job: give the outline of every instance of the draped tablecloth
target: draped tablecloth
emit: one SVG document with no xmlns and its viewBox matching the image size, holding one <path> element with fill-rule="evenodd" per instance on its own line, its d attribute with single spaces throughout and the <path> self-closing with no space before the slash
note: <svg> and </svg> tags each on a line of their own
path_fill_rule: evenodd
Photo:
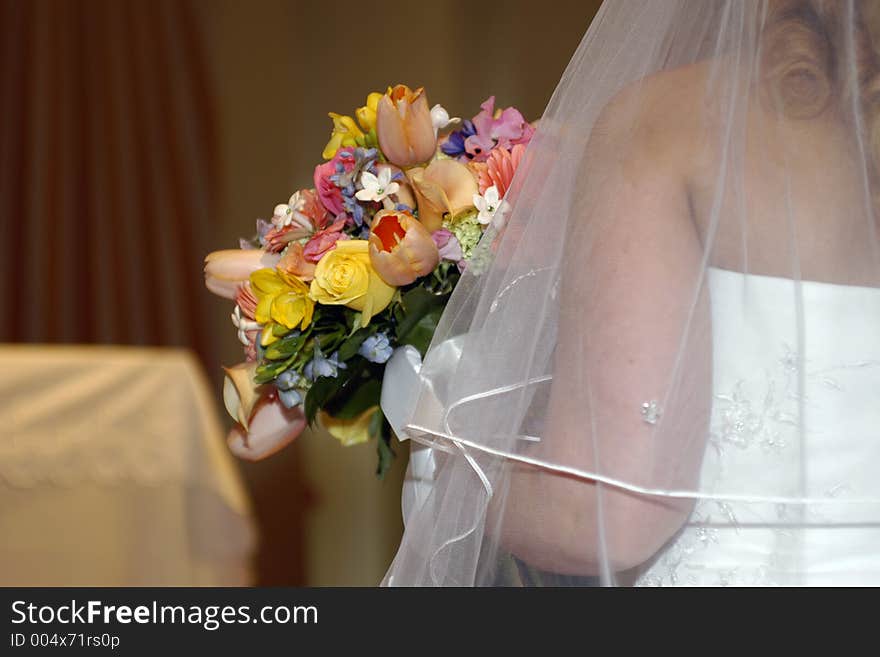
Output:
<svg viewBox="0 0 880 657">
<path fill-rule="evenodd" d="M 226 446 L 213 395 L 195 358 L 187 350 L 116 347 L 83 347 L 0 345 L 0 585 L 157 585 L 242 585 L 250 582 L 250 558 L 256 541 L 248 501 Z"/>
</svg>

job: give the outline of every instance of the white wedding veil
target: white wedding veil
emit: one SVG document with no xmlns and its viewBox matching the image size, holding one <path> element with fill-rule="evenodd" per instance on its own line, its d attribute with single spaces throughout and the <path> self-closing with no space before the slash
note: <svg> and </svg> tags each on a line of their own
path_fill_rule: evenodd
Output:
<svg viewBox="0 0 880 657">
<path fill-rule="evenodd" d="M 880 578 L 878 559 L 847 553 L 853 543 L 880 553 L 880 251 L 877 205 L 880 195 L 880 12 L 877 3 L 855 0 L 606 0 L 560 80 L 506 197 L 509 207 L 503 225 L 488 230 L 447 307 L 421 371 L 421 383 L 405 431 L 426 470 L 409 474 L 421 487 L 405 506 L 405 536 L 384 583 L 391 585 L 600 584 L 647 582 L 645 572 L 686 582 L 693 573 L 746 568 L 756 552 L 754 582 L 810 583 L 816 572 L 832 569 L 831 581 Z M 693 565 L 655 570 L 670 555 Z"/>
</svg>

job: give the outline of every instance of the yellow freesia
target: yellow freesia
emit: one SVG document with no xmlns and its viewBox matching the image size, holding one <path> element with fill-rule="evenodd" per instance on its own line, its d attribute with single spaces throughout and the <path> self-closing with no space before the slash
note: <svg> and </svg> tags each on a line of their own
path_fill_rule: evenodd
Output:
<svg viewBox="0 0 880 657">
<path fill-rule="evenodd" d="M 367 96 L 365 106 L 361 107 L 356 110 L 356 115 L 359 123 L 364 132 L 368 133 L 376 128 L 376 123 L 377 109 L 379 101 L 384 95 L 378 92 L 372 92 Z"/>
<path fill-rule="evenodd" d="M 255 315 L 256 321 L 267 325 L 263 332 L 262 343 L 265 345 L 273 341 L 271 327 L 272 322 L 290 329 L 297 328 L 304 329 L 311 323 L 315 304 L 309 293 L 309 287 L 297 277 L 273 268 L 265 268 L 253 272 L 250 276 L 251 289 L 258 300 Z"/>
<path fill-rule="evenodd" d="M 366 442 L 370 439 L 369 428 L 373 415 L 380 407 L 372 406 L 356 417 L 349 419 L 337 419 L 323 411 L 319 411 L 319 420 L 322 426 L 334 437 L 340 441 L 343 446 L 351 446 Z"/>
<path fill-rule="evenodd" d="M 328 160 L 334 157 L 338 149 L 342 147 L 353 147 L 357 145 L 357 140 L 364 138 L 364 133 L 360 130 L 352 117 L 331 112 L 327 115 L 333 120 L 333 129 L 330 139 L 324 149 L 322 156 Z"/>
</svg>

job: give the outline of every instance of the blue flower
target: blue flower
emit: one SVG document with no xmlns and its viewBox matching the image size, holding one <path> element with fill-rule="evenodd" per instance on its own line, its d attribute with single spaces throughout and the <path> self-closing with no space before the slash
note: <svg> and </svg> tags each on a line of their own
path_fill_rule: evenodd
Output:
<svg viewBox="0 0 880 657">
<path fill-rule="evenodd" d="M 376 333 L 366 338 L 359 348 L 358 353 L 369 361 L 375 363 L 385 363 L 390 357 L 393 351 L 387 334 L 383 333 Z"/>
<path fill-rule="evenodd" d="M 303 399 L 301 389 L 306 382 L 303 376 L 294 370 L 290 369 L 283 372 L 275 379 L 275 386 L 278 391 L 278 396 L 283 405 L 287 408 L 292 408 L 302 403 Z"/>
<path fill-rule="evenodd" d="M 333 353 L 329 358 L 325 358 L 321 352 L 320 348 L 316 345 L 314 358 L 304 366 L 303 373 L 308 380 L 313 381 L 320 377 L 337 377 L 339 369 L 347 369 L 346 364 L 338 362 L 338 351 Z"/>
<path fill-rule="evenodd" d="M 462 128 L 449 134 L 446 141 L 442 144 L 441 149 L 445 154 L 451 157 L 461 156 L 466 154 L 465 145 L 465 140 L 469 137 L 478 134 L 474 125 L 469 119 L 462 122 Z"/>
<path fill-rule="evenodd" d="M 278 390 L 278 398 L 285 407 L 289 409 L 302 404 L 303 400 L 301 392 L 296 389 L 293 389 L 284 391 Z"/>
<path fill-rule="evenodd" d="M 283 372 L 276 378 L 275 383 L 276 387 L 280 390 L 290 390 L 296 387 L 300 387 L 304 381 L 303 377 L 299 373 L 292 369 L 290 369 Z"/>
</svg>

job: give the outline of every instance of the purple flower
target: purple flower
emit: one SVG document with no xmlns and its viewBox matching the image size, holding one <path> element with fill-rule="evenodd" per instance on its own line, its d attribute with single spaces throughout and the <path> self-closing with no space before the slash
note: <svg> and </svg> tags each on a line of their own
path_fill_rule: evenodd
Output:
<svg viewBox="0 0 880 657">
<path fill-rule="evenodd" d="M 449 260 L 460 264 L 463 259 L 463 254 L 460 243 L 453 233 L 446 229 L 440 229 L 432 233 L 431 237 L 438 248 L 441 259 Z"/>
<path fill-rule="evenodd" d="M 462 123 L 462 128 L 449 134 L 444 142 L 441 146 L 441 150 L 447 155 L 451 157 L 467 156 L 465 145 L 467 138 L 476 135 L 476 129 L 472 121 L 465 119 Z"/>
<path fill-rule="evenodd" d="M 256 219 L 257 240 L 261 246 L 265 246 L 266 238 L 267 235 L 274 227 L 272 223 L 261 218 Z"/>
<path fill-rule="evenodd" d="M 481 106 L 481 112 L 472 120 L 477 134 L 466 137 L 464 147 L 467 153 L 476 161 L 484 161 L 495 146 L 508 149 L 517 144 L 528 144 L 534 133 L 534 129 L 524 118 L 518 110 L 512 107 L 505 108 L 495 119 L 495 96 L 490 96 Z"/>
</svg>

